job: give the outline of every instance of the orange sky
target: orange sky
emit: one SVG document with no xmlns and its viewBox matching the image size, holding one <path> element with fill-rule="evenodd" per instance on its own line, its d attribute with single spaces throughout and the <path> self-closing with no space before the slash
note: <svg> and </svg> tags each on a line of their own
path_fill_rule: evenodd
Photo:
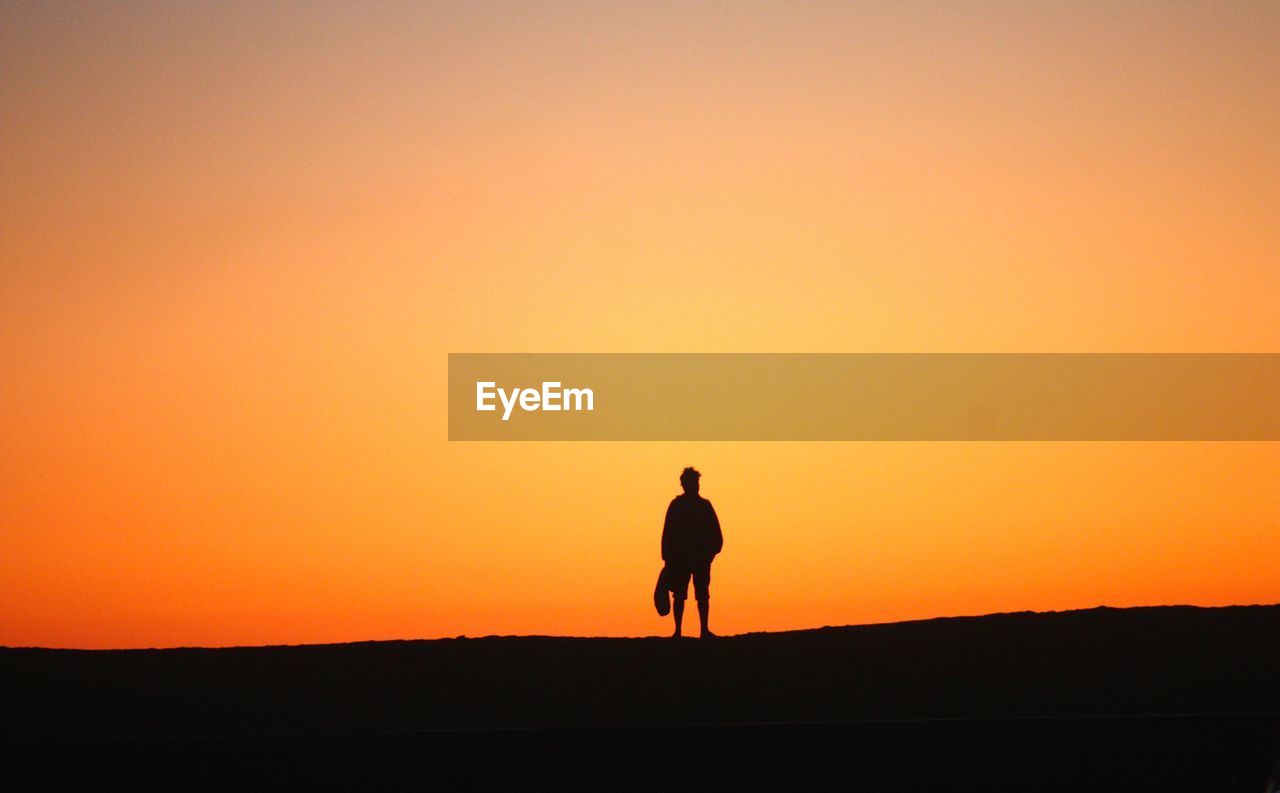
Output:
<svg viewBox="0 0 1280 793">
<path fill-rule="evenodd" d="M 647 4 L 444 5 L 74 4 L 6 2 L 0 14 L 0 644 L 89 647 L 253 644 L 515 633 L 642 635 L 670 631 L 649 606 L 663 513 L 683 465 L 696 465 L 725 528 L 726 548 L 713 569 L 713 626 L 723 633 L 998 611 L 1140 604 L 1277 602 L 1280 445 L 1273 443 L 447 443 L 445 359 L 449 351 L 1280 351 L 1280 6 L 1273 2 L 1182 4 Z"/>
</svg>

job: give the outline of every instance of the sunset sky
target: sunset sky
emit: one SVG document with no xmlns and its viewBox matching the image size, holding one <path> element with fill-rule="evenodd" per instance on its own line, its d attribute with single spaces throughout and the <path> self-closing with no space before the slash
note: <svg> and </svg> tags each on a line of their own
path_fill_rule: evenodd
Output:
<svg viewBox="0 0 1280 793">
<path fill-rule="evenodd" d="M 1249 3 L 500 3 L 2 3 L 0 18 L 0 644 L 87 648 L 295 643 L 496 634 L 659 635 L 671 630 L 651 609 L 662 519 L 683 466 L 696 465 L 724 528 L 725 548 L 712 569 L 712 625 L 720 634 L 1006 611 L 1185 603 L 1208 605 L 1280 602 L 1280 443 L 471 443 L 446 441 L 448 352 L 1280 352 L 1280 2 Z"/>
</svg>

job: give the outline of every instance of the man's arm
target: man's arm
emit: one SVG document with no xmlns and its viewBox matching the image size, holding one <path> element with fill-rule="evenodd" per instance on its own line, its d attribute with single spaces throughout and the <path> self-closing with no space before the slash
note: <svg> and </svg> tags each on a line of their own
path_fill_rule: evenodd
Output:
<svg viewBox="0 0 1280 793">
<path fill-rule="evenodd" d="M 661 553 L 663 561 L 667 561 L 670 549 L 672 533 L 671 531 L 674 500 L 668 507 L 665 515 L 661 543 Z"/>
<path fill-rule="evenodd" d="M 710 515 L 710 521 L 712 528 L 711 536 L 712 544 L 712 556 L 716 555 L 722 550 L 723 544 L 723 536 L 719 521 L 711 502 L 707 500 L 707 508 Z"/>
</svg>

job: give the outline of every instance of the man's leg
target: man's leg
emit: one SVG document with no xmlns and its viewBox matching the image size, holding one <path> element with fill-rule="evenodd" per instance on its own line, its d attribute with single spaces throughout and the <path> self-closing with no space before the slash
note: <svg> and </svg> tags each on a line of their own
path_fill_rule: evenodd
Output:
<svg viewBox="0 0 1280 793">
<path fill-rule="evenodd" d="M 693 580 L 700 621 L 700 635 L 704 638 L 715 637 L 708 627 L 709 609 L 709 592 L 710 560 L 703 566 L 695 569 L 691 576 Z"/>
<path fill-rule="evenodd" d="M 685 604 L 688 594 L 688 585 L 691 577 L 691 573 L 688 568 L 670 568 L 668 582 L 673 600 L 673 607 L 672 612 L 675 625 L 673 637 L 680 637 L 682 633 L 682 622 Z"/>
<path fill-rule="evenodd" d="M 714 637 L 715 635 L 708 629 L 709 607 L 709 597 L 702 599 L 698 599 L 697 603 L 700 621 L 700 633 L 703 638 Z"/>
</svg>

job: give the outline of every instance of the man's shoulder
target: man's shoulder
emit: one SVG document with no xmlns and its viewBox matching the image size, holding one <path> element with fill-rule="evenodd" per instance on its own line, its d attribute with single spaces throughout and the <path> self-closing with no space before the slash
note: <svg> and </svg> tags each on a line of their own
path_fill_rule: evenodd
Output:
<svg viewBox="0 0 1280 793">
<path fill-rule="evenodd" d="M 698 495 L 681 494 L 672 499 L 668 509 L 673 509 L 698 513 L 709 511 L 715 512 L 710 500 Z"/>
</svg>

